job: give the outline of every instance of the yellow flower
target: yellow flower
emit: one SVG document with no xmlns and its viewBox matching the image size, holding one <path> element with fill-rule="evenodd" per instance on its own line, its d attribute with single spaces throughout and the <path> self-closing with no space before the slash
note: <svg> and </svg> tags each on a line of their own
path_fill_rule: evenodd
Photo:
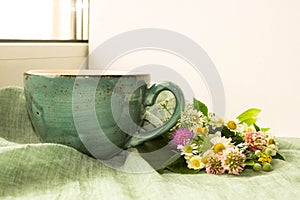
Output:
<svg viewBox="0 0 300 200">
<path fill-rule="evenodd" d="M 272 159 L 271 155 L 268 155 L 264 153 L 261 153 L 258 159 L 258 161 L 262 163 L 262 164 L 267 163 L 271 163 Z"/>
</svg>

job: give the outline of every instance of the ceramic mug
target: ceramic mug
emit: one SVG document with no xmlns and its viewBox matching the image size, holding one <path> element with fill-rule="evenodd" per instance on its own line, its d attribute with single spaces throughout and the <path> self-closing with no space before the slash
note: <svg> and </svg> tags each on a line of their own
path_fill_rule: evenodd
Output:
<svg viewBox="0 0 300 200">
<path fill-rule="evenodd" d="M 27 110 L 34 129 L 43 142 L 58 143 L 70 146 L 82 152 L 97 158 L 104 159 L 112 157 L 128 147 L 133 147 L 159 136 L 166 132 L 176 124 L 184 107 L 184 97 L 180 88 L 171 82 L 156 83 L 149 87 L 150 79 L 150 75 L 141 73 L 130 73 L 119 71 L 77 70 L 31 70 L 24 73 L 24 88 Z M 166 90 L 172 92 L 176 100 L 176 105 L 173 114 L 169 120 L 160 127 L 144 132 L 141 129 L 144 119 L 146 107 L 154 104 L 157 97 L 161 92 Z"/>
</svg>

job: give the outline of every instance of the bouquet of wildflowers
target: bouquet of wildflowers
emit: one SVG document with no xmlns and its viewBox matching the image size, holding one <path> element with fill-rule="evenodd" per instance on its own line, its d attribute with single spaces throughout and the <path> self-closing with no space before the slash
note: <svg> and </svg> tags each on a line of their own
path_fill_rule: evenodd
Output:
<svg viewBox="0 0 300 200">
<path fill-rule="evenodd" d="M 188 104 L 185 109 L 181 114 L 181 118 L 176 126 L 171 130 L 170 135 L 171 143 L 182 156 L 176 161 L 167 167 L 167 169 L 175 172 L 190 173 L 197 173 L 203 170 L 211 174 L 223 174 L 225 173 L 238 175 L 246 168 L 253 168 L 254 171 L 261 171 L 259 170 L 270 171 L 272 168 L 272 159 L 278 158 L 284 159 L 278 152 L 277 144 L 274 137 L 268 132 L 270 128 L 260 128 L 256 123 L 257 116 L 261 110 L 252 108 L 244 112 L 235 119 L 225 121 L 217 116 L 213 113 L 209 113 L 206 105 L 194 98 L 193 104 Z"/>
</svg>

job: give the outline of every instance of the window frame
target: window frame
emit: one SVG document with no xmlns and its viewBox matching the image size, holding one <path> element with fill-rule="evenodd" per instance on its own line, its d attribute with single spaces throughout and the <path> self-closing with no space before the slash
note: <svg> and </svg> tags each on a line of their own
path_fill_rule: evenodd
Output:
<svg viewBox="0 0 300 200">
<path fill-rule="evenodd" d="M 51 40 L 47 40 L 33 39 L 32 40 L 26 39 L 0 39 L 0 44 L 11 43 L 87 43 L 89 42 L 88 38 L 87 40 L 75 40 L 77 39 L 63 40 L 64 39 L 60 40 L 56 39 Z"/>
<path fill-rule="evenodd" d="M 28 43 L 30 42 L 24 42 L 18 43 L 20 42 L 11 43 L 13 42 L 7 43 L 0 43 L 0 67 L 1 65 L 1 61 L 26 60 L 42 59 L 61 58 L 84 57 L 88 55 L 88 42 L 56 42 L 50 41 L 52 42 L 46 42 L 40 43 L 34 42 Z"/>
<path fill-rule="evenodd" d="M 3 43 L 88 43 L 89 34 L 90 8 L 90 0 L 71 0 L 72 5 L 72 9 L 75 9 L 75 11 L 73 10 L 71 15 L 71 29 L 73 30 L 72 34 L 73 38 L 69 39 L 33 39 L 35 38 L 29 39 L 16 38 L 12 39 L 0 38 L 0 44 Z M 52 0 L 57 3 L 58 0 Z M 84 6 L 86 6 L 86 9 L 84 9 Z"/>
<path fill-rule="evenodd" d="M 84 39 L 76 39 L 76 32 L 74 32 L 74 39 L 0 39 L 0 68 L 2 63 L 7 61 L 20 60 L 51 59 L 51 58 L 86 57 L 88 54 L 88 45 L 89 39 L 82 40 Z M 90 4 L 90 0 L 87 0 L 88 6 L 87 33 L 86 33 L 88 38 L 89 24 L 89 14 L 90 10 L 89 8 Z M 76 25 L 76 12 L 75 15 L 75 21 L 71 22 Z M 75 4 L 76 0 L 71 0 Z M 77 0 L 82 2 L 85 0 Z M 76 27 L 74 24 L 74 31 Z"/>
</svg>

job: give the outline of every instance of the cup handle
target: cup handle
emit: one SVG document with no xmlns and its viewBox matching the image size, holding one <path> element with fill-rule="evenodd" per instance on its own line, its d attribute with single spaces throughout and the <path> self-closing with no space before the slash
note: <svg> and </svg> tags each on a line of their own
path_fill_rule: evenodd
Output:
<svg viewBox="0 0 300 200">
<path fill-rule="evenodd" d="M 166 132 L 174 126 L 177 122 L 180 117 L 181 113 L 181 112 L 184 108 L 184 96 L 182 91 L 178 86 L 173 83 L 169 82 L 161 82 L 163 83 L 158 83 L 154 84 L 148 89 L 144 103 L 145 106 L 150 106 L 154 105 L 158 95 L 163 91 L 170 91 L 175 97 L 176 101 L 176 105 L 173 113 L 170 119 L 161 126 L 154 129 L 139 134 L 138 136 L 132 137 L 127 146 L 128 147 L 133 147 L 143 143 L 144 142 L 155 138 L 161 135 Z"/>
</svg>

